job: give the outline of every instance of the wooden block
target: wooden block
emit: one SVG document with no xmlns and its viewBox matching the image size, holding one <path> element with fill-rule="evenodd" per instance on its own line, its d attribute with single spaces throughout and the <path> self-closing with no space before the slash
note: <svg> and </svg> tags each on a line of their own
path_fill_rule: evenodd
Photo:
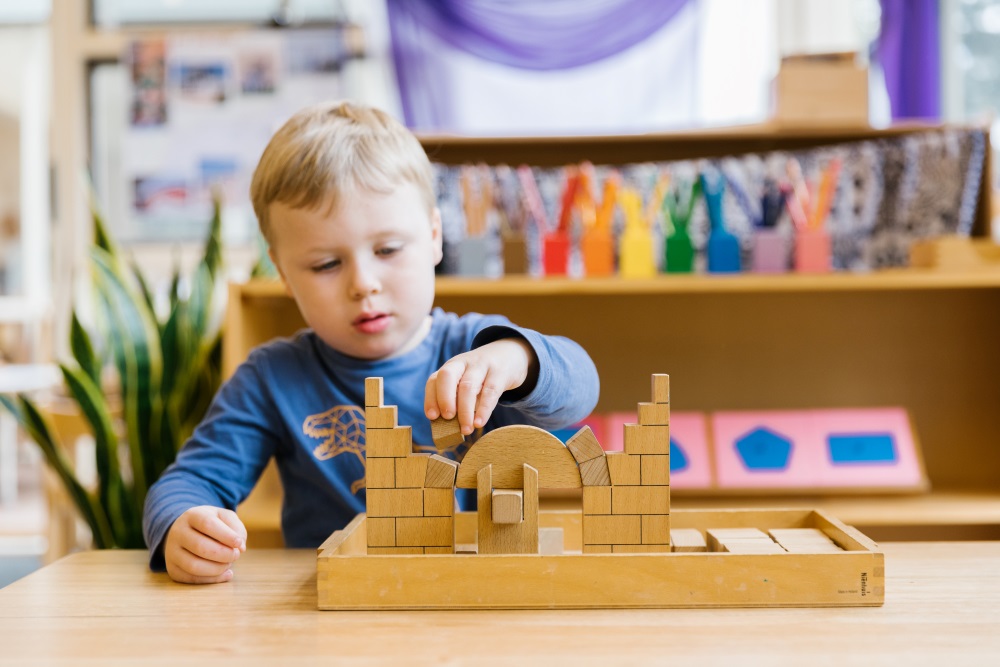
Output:
<svg viewBox="0 0 1000 667">
<path fill-rule="evenodd" d="M 652 402 L 659 403 L 669 404 L 670 389 L 669 380 L 669 375 L 665 374 L 652 374 Z"/>
<path fill-rule="evenodd" d="M 667 553 L 671 551 L 670 544 L 643 544 L 613 545 L 612 549 L 614 553 Z"/>
<path fill-rule="evenodd" d="M 561 555 L 564 551 L 564 531 L 562 527 L 539 527 L 539 555 Z"/>
<path fill-rule="evenodd" d="M 640 467 L 641 461 L 639 456 L 631 456 L 623 452 L 610 452 L 605 457 L 609 470 L 609 474 L 611 482 L 614 486 L 625 486 L 632 485 L 637 486 L 641 484 L 641 471 Z"/>
<path fill-rule="evenodd" d="M 367 429 L 366 434 L 366 459 L 393 457 L 397 458 L 408 457 L 412 452 L 412 430 L 410 426 L 391 429 Z"/>
<path fill-rule="evenodd" d="M 405 517 L 396 519 L 396 541 L 398 546 L 449 547 L 454 544 L 454 519 L 450 517 Z"/>
<path fill-rule="evenodd" d="M 707 544 L 704 536 L 699 530 L 692 528 L 687 528 L 683 529 L 670 529 L 670 539 L 673 552 L 703 552 L 707 551 Z"/>
<path fill-rule="evenodd" d="M 394 517 L 423 516 L 423 489 L 368 489 L 366 493 L 366 512 L 368 517 Z"/>
<path fill-rule="evenodd" d="M 457 553 L 454 548 L 449 546 L 445 547 L 431 547 L 424 547 L 425 554 L 447 554 L 449 555 Z"/>
<path fill-rule="evenodd" d="M 582 548 L 582 553 L 612 553 L 612 545 L 592 545 L 584 544 Z"/>
<path fill-rule="evenodd" d="M 366 517 L 365 522 L 365 526 L 367 537 L 367 543 L 368 547 L 389 547 L 396 546 L 396 518 L 382 518 Z"/>
<path fill-rule="evenodd" d="M 813 544 L 803 543 L 782 544 L 781 546 L 789 553 L 807 554 L 836 553 L 841 553 L 846 551 L 832 542 L 828 544 L 823 544 L 817 543 Z"/>
<path fill-rule="evenodd" d="M 378 407 L 383 406 L 383 378 L 379 377 L 370 377 L 365 379 L 365 407 Z"/>
<path fill-rule="evenodd" d="M 639 425 L 669 425 L 670 409 L 669 403 L 644 403 L 640 402 L 638 406 Z"/>
<path fill-rule="evenodd" d="M 772 529 L 768 530 L 768 534 L 777 542 L 782 543 L 833 543 L 832 539 L 825 533 L 818 529 L 814 528 L 796 528 L 794 529 Z"/>
<path fill-rule="evenodd" d="M 448 420 L 439 418 L 431 421 L 432 438 L 436 447 L 439 451 L 455 446 L 464 442 L 464 437 L 461 432 L 459 421 L 455 418 Z"/>
<path fill-rule="evenodd" d="M 770 540 L 766 541 L 748 540 L 733 540 L 728 542 L 723 543 L 720 551 L 732 553 L 749 554 L 781 554 L 787 552 L 780 545 Z"/>
<path fill-rule="evenodd" d="M 367 555 L 405 555 L 424 554 L 424 547 L 396 547 L 369 547 L 367 551 Z"/>
<path fill-rule="evenodd" d="M 583 515 L 583 544 L 641 544 L 641 518 L 637 515 L 626 516 L 608 515 Z"/>
<path fill-rule="evenodd" d="M 456 474 L 459 466 L 457 462 L 445 458 L 439 455 L 435 454 L 429 457 L 425 473 L 424 486 L 430 488 L 446 488 L 453 489 L 455 485 Z"/>
<path fill-rule="evenodd" d="M 366 406 L 365 410 L 366 420 L 366 430 L 379 429 L 389 429 L 397 427 L 397 416 L 398 410 L 397 406 L 386 406 L 382 407 L 372 406 Z"/>
<path fill-rule="evenodd" d="M 393 458 L 378 458 L 374 457 L 366 459 L 366 487 L 370 489 L 385 488 L 395 488 L 395 463 L 397 459 Z"/>
<path fill-rule="evenodd" d="M 722 551 L 721 545 L 730 540 L 742 539 L 765 540 L 772 542 L 773 540 L 760 530 L 755 528 L 709 528 L 705 531 L 710 552 L 711 551 Z"/>
<path fill-rule="evenodd" d="M 404 458 L 393 459 L 396 467 L 395 472 L 396 488 L 423 488 L 429 456 L 428 454 L 411 454 Z"/>
<path fill-rule="evenodd" d="M 611 508 L 612 486 L 585 486 L 583 490 L 583 513 L 590 515 L 604 515 L 611 514 Z"/>
<path fill-rule="evenodd" d="M 648 454 L 669 455 L 670 426 L 649 426 L 637 424 L 624 424 L 624 449 L 625 453 L 633 455 Z"/>
<path fill-rule="evenodd" d="M 599 456 L 580 464 L 580 473 L 582 484 L 587 487 L 610 486 L 611 482 L 610 473 L 607 460 L 604 456 Z"/>
<path fill-rule="evenodd" d="M 527 464 L 523 464 L 524 468 L 522 475 L 524 481 L 523 496 L 523 521 L 517 524 L 497 524 L 492 521 L 492 499 L 493 495 L 492 466 L 488 465 L 480 469 L 477 474 L 478 528 L 478 554 L 497 554 L 538 553 L 538 471 Z"/>
<path fill-rule="evenodd" d="M 669 486 L 627 486 L 619 487 L 612 487 L 612 514 L 619 515 L 642 514 L 659 514 L 664 515 L 669 514 Z"/>
<path fill-rule="evenodd" d="M 424 506 L 424 516 L 428 517 L 453 516 L 455 509 L 455 497 L 453 488 L 423 488 Z"/>
<path fill-rule="evenodd" d="M 584 426 L 566 442 L 566 445 L 574 457 L 576 461 L 580 464 L 598 457 L 604 457 L 604 451 L 589 426 Z"/>
<path fill-rule="evenodd" d="M 642 544 L 670 545 L 670 515 L 643 515 L 641 519 L 642 523 Z"/>
<path fill-rule="evenodd" d="M 669 470 L 670 464 L 668 455 L 644 454 L 640 455 L 641 481 L 641 485 L 669 485 Z"/>
<path fill-rule="evenodd" d="M 498 489 L 492 492 L 492 499 L 491 503 L 492 513 L 492 519 L 494 523 L 503 524 L 519 524 L 523 519 L 523 492 L 520 490 Z"/>
<path fill-rule="evenodd" d="M 460 488 L 477 488 L 476 472 L 487 464 L 492 465 L 492 484 L 495 489 L 524 489 L 522 477 L 524 463 L 538 471 L 540 488 L 578 488 L 582 486 L 580 469 L 568 448 L 549 432 L 533 426 L 513 425 L 491 431 L 483 436 L 466 453 L 458 472 L 456 486 Z"/>
</svg>

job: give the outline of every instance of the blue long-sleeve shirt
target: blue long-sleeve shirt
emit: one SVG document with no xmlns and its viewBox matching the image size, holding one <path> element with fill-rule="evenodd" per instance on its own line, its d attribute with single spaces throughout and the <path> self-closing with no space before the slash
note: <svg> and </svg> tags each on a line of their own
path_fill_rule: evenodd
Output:
<svg viewBox="0 0 1000 667">
<path fill-rule="evenodd" d="M 585 418 L 595 407 L 599 391 L 598 373 L 586 352 L 571 340 L 517 327 L 504 317 L 469 314 L 462 317 L 434 309 L 431 330 L 418 347 L 403 356 L 377 361 L 360 360 L 336 352 L 308 329 L 256 348 L 217 394 L 207 414 L 172 464 L 150 489 L 145 504 L 143 527 L 153 569 L 163 570 L 162 544 L 172 523 L 188 509 L 203 504 L 234 510 L 247 497 L 270 459 L 275 458 L 283 487 L 282 531 L 288 547 L 315 547 L 365 509 L 365 458 L 364 395 L 365 377 L 384 377 L 384 404 L 398 406 L 398 424 L 412 426 L 413 448 L 435 453 L 429 422 L 423 412 L 426 379 L 451 357 L 502 338 L 521 337 L 530 344 L 539 362 L 537 383 L 523 398 L 505 394 L 482 432 L 512 424 L 529 424 L 548 429 L 565 428 Z M 467 448 L 467 443 L 444 454 L 460 460 Z"/>
</svg>

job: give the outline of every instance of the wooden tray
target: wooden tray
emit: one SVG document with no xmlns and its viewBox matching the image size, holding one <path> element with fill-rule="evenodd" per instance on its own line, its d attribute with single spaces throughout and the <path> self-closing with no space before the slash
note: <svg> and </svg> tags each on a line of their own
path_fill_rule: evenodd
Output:
<svg viewBox="0 0 1000 667">
<path fill-rule="evenodd" d="M 766 531 L 775 528 L 819 528 L 845 551 L 833 553 L 740 554 L 736 553 L 580 554 L 582 515 L 579 511 L 540 511 L 539 527 L 562 527 L 565 553 L 558 555 L 367 555 L 365 514 L 358 515 L 344 530 L 337 531 L 318 549 L 317 566 L 318 605 L 320 610 L 439 609 L 510 609 L 818 606 L 881 606 L 884 602 L 884 557 L 875 543 L 855 529 L 817 510 L 675 510 L 671 515 L 671 527 L 697 529 L 751 527 Z M 474 511 L 455 514 L 456 544 L 474 544 L 477 521 Z"/>
</svg>

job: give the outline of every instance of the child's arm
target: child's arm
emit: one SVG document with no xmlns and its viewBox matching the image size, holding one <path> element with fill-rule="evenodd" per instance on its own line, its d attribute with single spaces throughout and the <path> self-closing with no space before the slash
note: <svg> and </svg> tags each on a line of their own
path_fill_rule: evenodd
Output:
<svg viewBox="0 0 1000 667">
<path fill-rule="evenodd" d="M 232 579 L 233 573 L 229 566 L 246 550 L 247 531 L 234 511 L 208 506 L 199 506 L 187 510 L 173 524 L 168 532 L 164 546 L 164 557 L 167 571 L 172 580 L 180 583 L 203 584 L 227 582 Z"/>
<path fill-rule="evenodd" d="M 534 387 L 539 371 L 539 361 L 531 345 L 524 338 L 503 338 L 453 357 L 429 377 L 425 389 L 425 414 L 431 420 L 441 417 L 451 419 L 457 416 L 463 435 L 467 435 L 486 424 L 504 392 L 522 388 L 525 395 Z"/>
</svg>

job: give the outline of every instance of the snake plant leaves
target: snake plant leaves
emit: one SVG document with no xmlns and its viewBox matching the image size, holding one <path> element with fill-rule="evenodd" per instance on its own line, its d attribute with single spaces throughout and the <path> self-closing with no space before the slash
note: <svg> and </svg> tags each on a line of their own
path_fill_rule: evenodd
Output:
<svg viewBox="0 0 1000 667">
<path fill-rule="evenodd" d="M 81 368 L 93 382 L 96 386 L 100 386 L 101 378 L 101 361 L 96 354 L 89 335 L 80 322 L 75 308 L 71 316 L 70 346 L 74 357 Z"/>
</svg>

